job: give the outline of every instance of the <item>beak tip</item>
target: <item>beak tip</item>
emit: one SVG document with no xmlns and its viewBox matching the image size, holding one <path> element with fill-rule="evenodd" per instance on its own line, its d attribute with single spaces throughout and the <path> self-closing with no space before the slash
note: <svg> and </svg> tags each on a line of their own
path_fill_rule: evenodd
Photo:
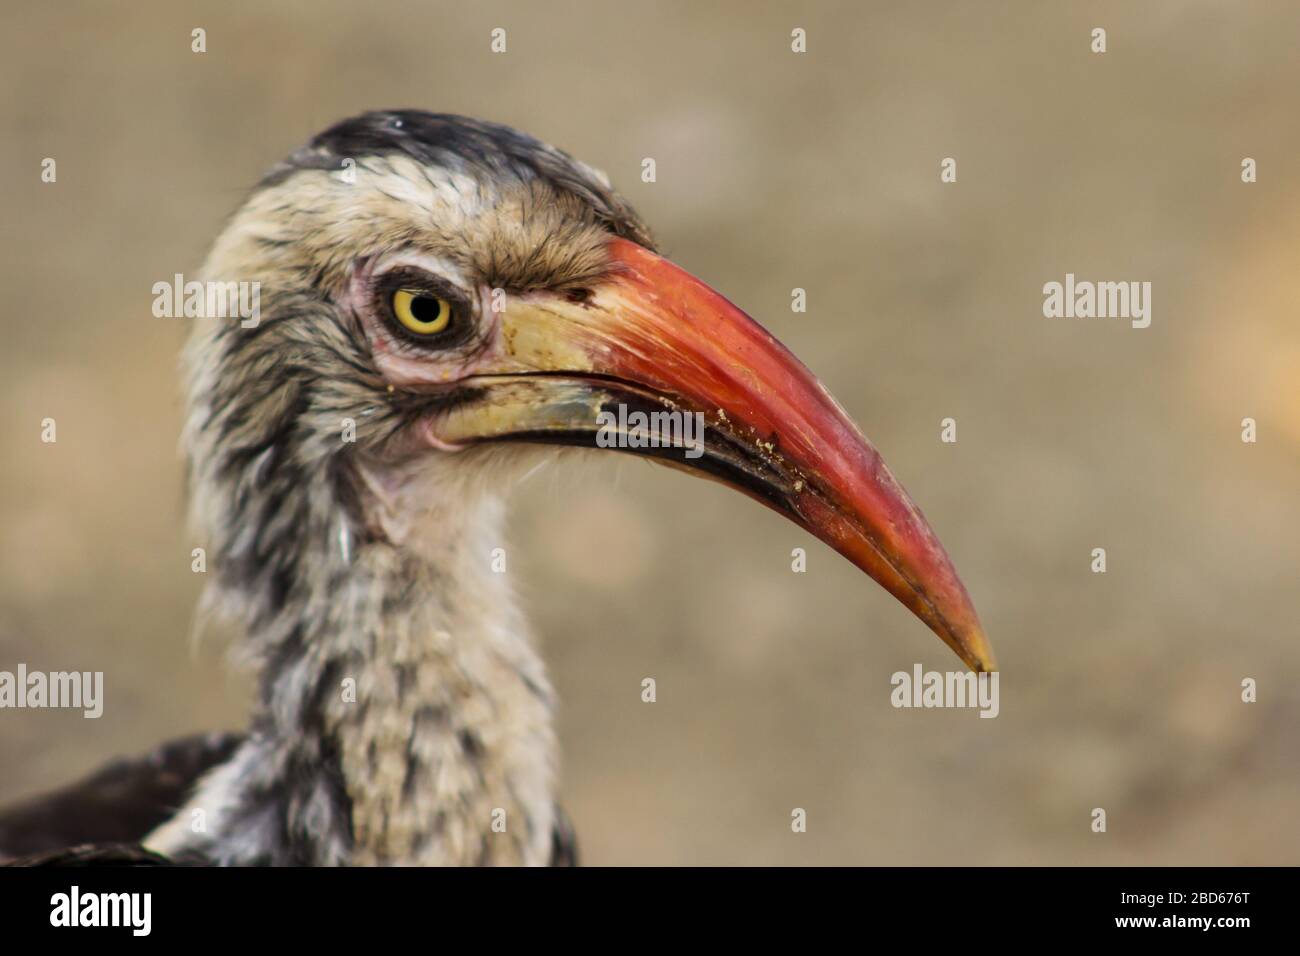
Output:
<svg viewBox="0 0 1300 956">
<path fill-rule="evenodd" d="M 956 650 L 964 662 L 976 673 L 997 671 L 996 659 L 990 642 L 983 630 L 978 627 L 958 636 Z"/>
</svg>

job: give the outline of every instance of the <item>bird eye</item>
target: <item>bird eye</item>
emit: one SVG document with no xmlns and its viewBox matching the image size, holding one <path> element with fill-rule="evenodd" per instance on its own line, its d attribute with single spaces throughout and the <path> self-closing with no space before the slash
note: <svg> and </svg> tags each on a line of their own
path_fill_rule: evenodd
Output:
<svg viewBox="0 0 1300 956">
<path fill-rule="evenodd" d="M 420 290 L 398 289 L 393 293 L 392 308 L 394 315 L 404 328 L 417 335 L 425 336 L 438 334 L 447 329 L 452 320 L 452 307 L 449 301 Z"/>
</svg>

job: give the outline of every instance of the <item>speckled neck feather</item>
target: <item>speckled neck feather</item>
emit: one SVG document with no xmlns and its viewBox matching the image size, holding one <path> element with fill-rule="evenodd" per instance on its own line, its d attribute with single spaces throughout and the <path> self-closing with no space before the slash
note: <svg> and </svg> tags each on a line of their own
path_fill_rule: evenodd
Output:
<svg viewBox="0 0 1300 956">
<path fill-rule="evenodd" d="M 484 495 L 466 509 L 421 508 L 408 501 L 425 483 L 416 479 L 399 489 L 393 508 L 408 508 L 398 542 L 355 544 L 338 533 L 327 556 L 330 572 L 299 602 L 288 603 L 252 638 L 265 663 L 251 737 L 230 762 L 209 775 L 187 806 L 148 843 L 168 853 L 192 852 L 228 864 L 543 864 L 549 861 L 555 820 L 553 784 L 556 749 L 552 728 L 553 696 L 503 576 L 490 573 L 491 550 L 502 542 L 500 499 Z M 437 525 L 437 540 L 456 542 L 435 555 L 402 545 L 420 540 Z M 387 521 L 389 504 L 375 505 L 377 522 Z"/>
</svg>

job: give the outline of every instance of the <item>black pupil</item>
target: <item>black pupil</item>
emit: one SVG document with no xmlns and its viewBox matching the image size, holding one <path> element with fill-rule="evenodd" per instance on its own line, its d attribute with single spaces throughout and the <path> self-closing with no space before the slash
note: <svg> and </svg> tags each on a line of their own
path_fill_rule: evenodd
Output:
<svg viewBox="0 0 1300 956">
<path fill-rule="evenodd" d="M 410 305 L 412 315 L 421 323 L 434 323 L 439 317 L 441 309 L 439 300 L 433 297 L 425 296 L 418 296 L 413 299 Z"/>
</svg>

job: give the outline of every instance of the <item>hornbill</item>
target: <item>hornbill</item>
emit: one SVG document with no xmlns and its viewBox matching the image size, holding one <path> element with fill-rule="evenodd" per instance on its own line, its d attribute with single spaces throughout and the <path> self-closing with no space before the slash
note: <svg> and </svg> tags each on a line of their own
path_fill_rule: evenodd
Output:
<svg viewBox="0 0 1300 956">
<path fill-rule="evenodd" d="M 644 426 L 614 444 L 729 485 L 783 514 L 839 552 L 890 591 L 977 672 L 993 668 L 992 652 L 966 592 L 935 534 L 869 442 L 815 377 L 770 334 L 716 291 L 656 253 L 649 230 L 604 174 L 548 145 L 503 125 L 420 111 L 369 112 L 332 126 L 271 170 L 226 225 L 205 262 L 202 281 L 260 283 L 259 321 L 197 319 L 183 358 L 189 406 L 184 432 L 193 520 L 207 544 L 209 580 L 203 608 L 235 620 L 261 672 L 249 733 L 185 740 L 0 816 L 0 851 L 58 860 L 60 847 L 111 840 L 105 856 L 231 864 L 542 864 L 572 861 L 573 840 L 556 800 L 555 697 L 504 574 L 493 573 L 490 554 L 503 542 L 503 493 L 558 446 L 593 446 L 615 409 L 641 411 L 664 441 L 647 443 Z M 654 412 L 702 415 L 704 448 L 685 446 Z M 96 859 L 94 845 L 71 852 L 73 863 Z"/>
</svg>

